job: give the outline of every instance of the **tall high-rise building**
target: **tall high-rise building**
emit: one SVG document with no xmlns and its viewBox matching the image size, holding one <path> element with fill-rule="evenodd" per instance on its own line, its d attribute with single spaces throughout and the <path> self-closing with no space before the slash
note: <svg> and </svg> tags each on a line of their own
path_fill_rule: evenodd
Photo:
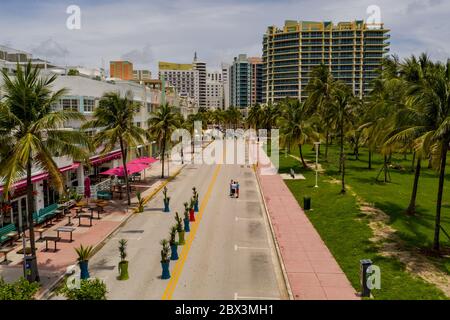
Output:
<svg viewBox="0 0 450 320">
<path fill-rule="evenodd" d="M 197 60 L 197 53 L 194 54 L 193 66 L 194 70 L 198 70 L 199 84 L 199 99 L 198 101 L 199 107 L 206 107 L 206 77 L 207 79 L 206 63 Z"/>
<path fill-rule="evenodd" d="M 262 103 L 262 89 L 263 67 L 262 58 L 258 57 L 249 57 L 248 60 L 250 64 L 251 72 L 251 88 L 250 105 L 254 105 L 257 103 Z"/>
<path fill-rule="evenodd" d="M 356 96 L 361 97 L 370 90 L 370 83 L 376 76 L 376 70 L 381 67 L 382 59 L 389 50 L 388 34 L 389 30 L 384 28 L 384 24 L 367 24 L 363 21 L 358 20 L 350 22 L 341 22 L 336 25 L 331 22 L 293 21 L 286 21 L 283 29 L 272 26 L 268 27 L 267 31 L 263 38 L 263 102 L 276 101 L 288 96 L 304 100 L 307 96 L 306 87 L 309 81 L 312 68 L 321 64 L 328 66 L 335 79 L 343 81 L 351 87 Z"/>
<path fill-rule="evenodd" d="M 247 55 L 243 54 L 239 54 L 238 57 L 235 57 L 233 63 L 230 68 L 230 105 L 241 108 L 247 108 L 258 102 L 261 102 L 262 98 L 262 67 L 260 58 L 247 58 Z"/>
<path fill-rule="evenodd" d="M 111 78 L 115 78 L 123 80 L 133 80 L 133 65 L 131 62 L 127 61 L 111 61 L 110 64 L 110 76 Z"/>
<path fill-rule="evenodd" d="M 222 63 L 221 66 L 222 77 L 223 99 L 223 104 L 222 108 L 226 110 L 230 107 L 230 81 L 229 77 L 230 71 L 230 65 L 226 63 Z"/>
<path fill-rule="evenodd" d="M 222 72 L 217 71 L 207 73 L 206 88 L 206 107 L 213 109 L 219 109 L 223 108 L 223 101 L 224 97 L 223 92 L 223 81 Z"/>
<path fill-rule="evenodd" d="M 159 62 L 159 79 L 163 76 L 165 80 L 169 85 L 173 86 L 180 96 L 183 97 L 189 98 L 194 100 L 197 106 L 199 106 L 199 70 L 194 68 L 193 64 L 182 64 L 166 62 Z"/>
</svg>

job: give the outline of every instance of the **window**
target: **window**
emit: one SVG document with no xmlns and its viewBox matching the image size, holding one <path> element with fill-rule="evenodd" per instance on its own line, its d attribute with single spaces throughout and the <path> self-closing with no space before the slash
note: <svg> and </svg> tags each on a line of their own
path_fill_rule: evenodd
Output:
<svg viewBox="0 0 450 320">
<path fill-rule="evenodd" d="M 78 111 L 78 106 L 79 102 L 78 99 L 63 99 L 62 98 L 61 103 L 63 110 L 76 111 Z"/>
<path fill-rule="evenodd" d="M 91 99 L 84 99 L 84 112 L 93 112 L 95 107 L 95 100 Z"/>
</svg>

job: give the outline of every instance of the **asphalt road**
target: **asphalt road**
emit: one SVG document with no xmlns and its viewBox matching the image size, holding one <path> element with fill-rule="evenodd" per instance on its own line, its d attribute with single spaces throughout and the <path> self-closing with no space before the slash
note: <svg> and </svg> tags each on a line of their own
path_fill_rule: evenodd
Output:
<svg viewBox="0 0 450 320">
<path fill-rule="evenodd" d="M 108 299 L 287 299 L 287 294 L 278 259 L 273 243 L 254 172 L 250 166 L 233 164 L 195 165 L 191 164 L 186 166 L 178 176 L 168 184 L 169 194 L 171 198 L 171 213 L 162 213 L 163 196 L 161 191 L 147 206 L 144 213 L 134 216 L 108 240 L 104 247 L 90 260 L 91 275 L 102 279 L 106 282 L 108 290 Z M 180 260 L 171 262 L 172 279 L 161 281 L 160 249 L 159 240 L 169 237 L 169 229 L 175 222 L 174 215 L 177 210 L 182 217 L 185 202 L 191 197 L 193 185 L 197 187 L 200 197 L 200 212 L 196 214 L 196 223 L 191 225 L 191 232 L 186 234 L 186 245 L 179 247 Z M 130 279 L 125 281 L 117 281 L 119 259 L 118 240 L 123 238 L 128 240 L 128 254 Z M 229 198 L 229 183 L 232 178 L 240 182 L 240 199 Z M 214 147 L 214 142 L 209 148 Z"/>
</svg>

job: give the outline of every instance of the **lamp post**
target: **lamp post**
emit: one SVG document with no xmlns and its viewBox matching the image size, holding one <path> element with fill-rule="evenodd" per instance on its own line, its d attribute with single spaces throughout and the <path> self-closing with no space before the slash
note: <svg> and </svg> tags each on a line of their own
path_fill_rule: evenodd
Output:
<svg viewBox="0 0 450 320">
<path fill-rule="evenodd" d="M 318 154 L 320 143 L 320 141 L 316 142 L 314 142 L 315 147 L 316 151 L 316 160 L 315 169 L 316 173 L 315 178 L 315 186 L 317 189 L 318 185 Z"/>
</svg>

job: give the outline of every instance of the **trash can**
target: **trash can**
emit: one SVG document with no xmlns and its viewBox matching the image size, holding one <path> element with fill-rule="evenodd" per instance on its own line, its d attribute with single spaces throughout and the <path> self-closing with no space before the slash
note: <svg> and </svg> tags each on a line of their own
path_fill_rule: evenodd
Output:
<svg viewBox="0 0 450 320">
<path fill-rule="evenodd" d="M 311 198 L 308 196 L 306 196 L 303 198 L 304 202 L 304 207 L 303 205 L 304 210 L 310 210 L 311 208 Z"/>
<path fill-rule="evenodd" d="M 40 281 L 37 278 L 37 263 L 36 256 L 32 255 L 27 255 L 25 258 L 25 271 L 26 279 L 30 282 Z"/>
</svg>

